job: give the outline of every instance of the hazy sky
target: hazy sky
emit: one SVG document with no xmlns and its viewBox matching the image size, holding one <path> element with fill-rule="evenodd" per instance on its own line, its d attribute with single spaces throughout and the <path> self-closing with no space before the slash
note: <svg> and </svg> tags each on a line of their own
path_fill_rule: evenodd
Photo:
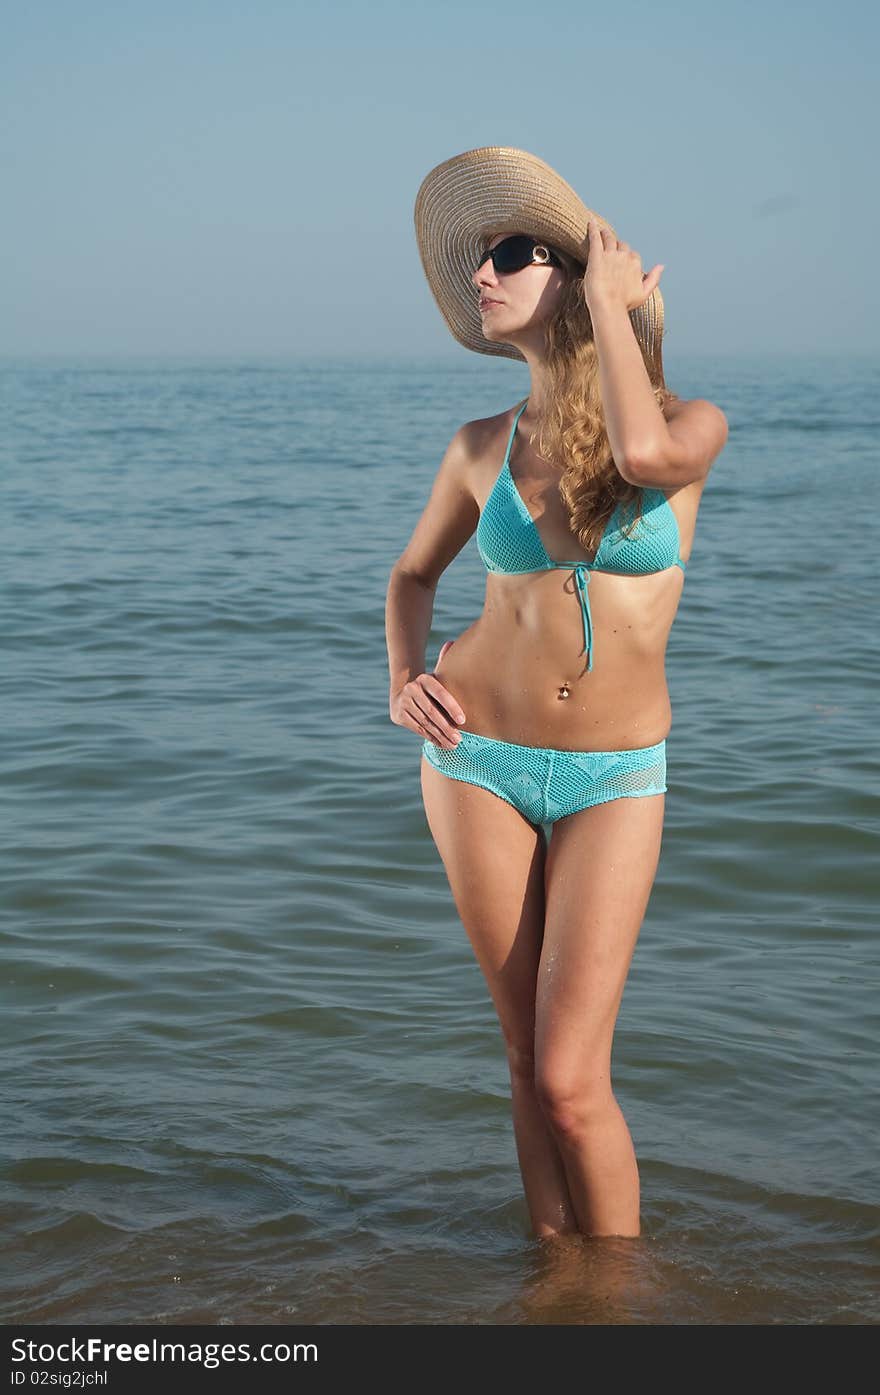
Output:
<svg viewBox="0 0 880 1395">
<path fill-rule="evenodd" d="M 305 4 L 289 0 L 37 0 L 5 8 L 0 75 L 3 186 L 0 350 L 2 354 L 465 355 L 441 320 L 421 269 L 413 229 L 413 204 L 421 179 L 437 162 L 488 143 L 519 146 L 549 162 L 642 256 L 644 270 L 661 261 L 668 352 L 875 352 L 878 347 L 878 192 L 877 9 L 851 0 L 657 4 L 459 0 Z"/>
</svg>

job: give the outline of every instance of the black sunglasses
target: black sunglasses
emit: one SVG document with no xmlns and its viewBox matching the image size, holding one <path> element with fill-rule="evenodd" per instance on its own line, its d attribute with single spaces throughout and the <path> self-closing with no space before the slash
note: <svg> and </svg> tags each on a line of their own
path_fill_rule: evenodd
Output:
<svg viewBox="0 0 880 1395">
<path fill-rule="evenodd" d="M 531 264 L 550 265 L 563 268 L 562 261 L 552 248 L 526 235 L 511 235 L 500 242 L 493 248 L 485 251 L 475 270 L 478 271 L 487 258 L 491 257 L 495 270 L 502 273 L 516 272 Z"/>
</svg>

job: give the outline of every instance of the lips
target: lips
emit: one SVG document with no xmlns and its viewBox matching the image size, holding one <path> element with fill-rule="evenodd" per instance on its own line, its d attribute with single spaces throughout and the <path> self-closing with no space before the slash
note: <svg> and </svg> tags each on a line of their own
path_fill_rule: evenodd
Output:
<svg viewBox="0 0 880 1395">
<path fill-rule="evenodd" d="M 492 300 L 481 300 L 479 304 L 479 308 L 481 311 L 491 307 L 491 306 L 500 304 L 501 302 L 496 301 Z"/>
</svg>

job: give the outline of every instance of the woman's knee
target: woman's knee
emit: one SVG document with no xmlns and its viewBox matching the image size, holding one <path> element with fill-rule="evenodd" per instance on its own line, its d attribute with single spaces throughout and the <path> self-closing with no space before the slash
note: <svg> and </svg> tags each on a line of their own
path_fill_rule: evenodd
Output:
<svg viewBox="0 0 880 1395">
<path fill-rule="evenodd" d="M 597 1061 L 592 1068 L 586 1068 L 582 1063 L 577 1067 L 568 1069 L 538 1061 L 534 1073 L 535 1091 L 544 1114 L 556 1133 L 561 1135 L 581 1136 L 615 1104 L 608 1065 Z"/>
</svg>

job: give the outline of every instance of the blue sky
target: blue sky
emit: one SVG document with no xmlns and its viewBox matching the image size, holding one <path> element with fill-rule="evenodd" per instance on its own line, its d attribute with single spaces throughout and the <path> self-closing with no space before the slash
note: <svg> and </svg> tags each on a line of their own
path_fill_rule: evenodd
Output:
<svg viewBox="0 0 880 1395">
<path fill-rule="evenodd" d="M 545 159 L 641 254 L 645 270 L 662 261 L 667 352 L 874 353 L 878 347 L 878 187 L 867 134 L 879 126 L 876 93 L 877 13 L 864 3 L 699 3 L 536 4 L 534 0 L 362 4 L 224 0 L 36 1 L 6 9 L 0 70 L 1 138 L 4 192 L 0 354 L 296 355 L 465 355 L 446 329 L 424 279 L 413 232 L 413 203 L 421 179 L 437 162 L 487 143 L 519 146 Z"/>
</svg>

